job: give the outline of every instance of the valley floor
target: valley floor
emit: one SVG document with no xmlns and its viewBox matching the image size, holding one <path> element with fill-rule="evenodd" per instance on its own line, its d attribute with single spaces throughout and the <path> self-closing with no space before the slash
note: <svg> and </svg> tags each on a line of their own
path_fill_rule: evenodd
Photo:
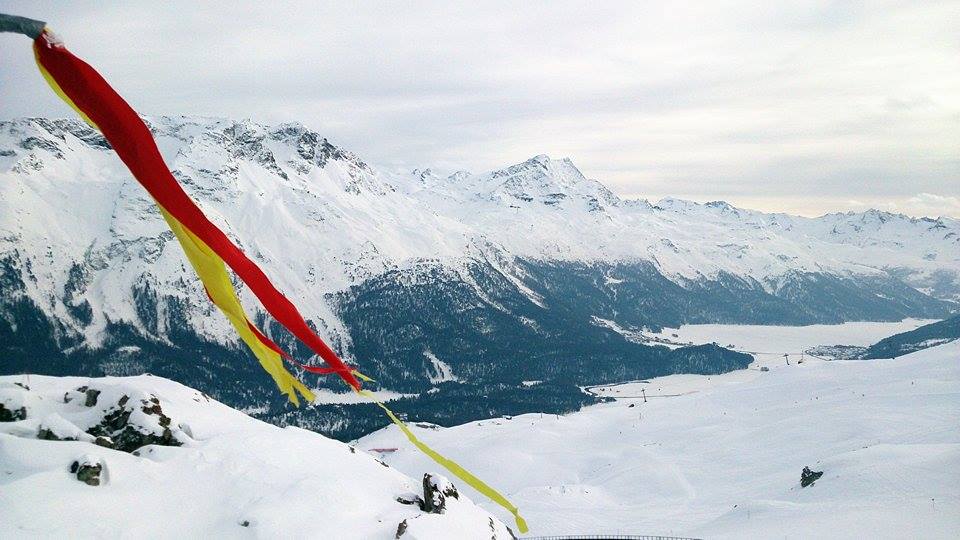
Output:
<svg viewBox="0 0 960 540">
<path fill-rule="evenodd" d="M 714 538 L 960 538 L 960 340 L 891 360 L 828 361 L 800 353 L 817 345 L 864 345 L 923 324 L 923 320 L 889 324 L 859 323 L 832 326 L 772 327 L 704 325 L 664 331 L 664 335 L 682 341 L 712 341 L 761 354 L 749 369 L 716 376 L 681 375 L 589 389 L 617 400 L 565 416 L 529 414 L 437 429 L 414 428 L 427 442 L 499 488 L 521 509 L 531 526 L 531 535 L 588 534 L 667 534 Z M 399 448 L 382 456 L 390 465 L 413 475 L 432 466 L 406 444 L 393 426 L 359 440 L 360 449 Z M 805 465 L 825 474 L 810 487 L 800 488 L 800 472 Z"/>
</svg>

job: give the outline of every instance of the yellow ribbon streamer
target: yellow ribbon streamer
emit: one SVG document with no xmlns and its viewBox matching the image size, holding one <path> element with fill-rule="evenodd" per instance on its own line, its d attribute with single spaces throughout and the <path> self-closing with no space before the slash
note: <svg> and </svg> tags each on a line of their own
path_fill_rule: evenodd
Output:
<svg viewBox="0 0 960 540">
<path fill-rule="evenodd" d="M 299 405 L 298 393 L 310 403 L 315 399 L 314 394 L 300 381 L 285 369 L 281 355 L 268 347 L 258 339 L 249 327 L 247 318 L 231 281 L 224 262 L 214 251 L 157 203 L 158 208 L 169 226 L 174 233 L 214 304 L 224 313 L 243 341 L 251 350 L 265 371 L 269 373 L 281 391 L 295 405 Z M 35 48 L 34 51 L 37 65 L 44 78 L 54 92 L 88 124 L 99 131 L 99 127 L 70 99 L 55 80 L 40 62 Z"/>
<path fill-rule="evenodd" d="M 224 261 L 198 237 L 190 231 L 158 204 L 162 215 L 182 246 L 188 259 L 203 283 L 212 301 L 226 316 L 242 340 L 254 354 L 265 371 L 271 375 L 282 393 L 286 395 L 294 405 L 299 405 L 298 392 L 310 403 L 315 399 L 314 394 L 298 379 L 285 369 L 281 355 L 262 342 L 249 327 L 249 322 L 230 279 Z"/>
<path fill-rule="evenodd" d="M 497 491 L 457 463 L 440 454 L 418 439 L 402 420 L 397 417 L 385 404 L 380 401 L 368 390 L 359 390 L 358 393 L 372 401 L 384 411 L 394 424 L 398 426 L 410 442 L 418 449 L 471 487 L 508 511 L 514 516 L 517 527 L 521 533 L 526 533 L 529 529 L 524 519 L 520 514 L 518 508 Z"/>
</svg>

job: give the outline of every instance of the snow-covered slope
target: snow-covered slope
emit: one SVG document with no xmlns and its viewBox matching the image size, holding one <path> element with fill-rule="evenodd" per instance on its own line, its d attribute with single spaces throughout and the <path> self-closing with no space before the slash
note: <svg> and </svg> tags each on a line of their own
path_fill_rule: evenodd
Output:
<svg viewBox="0 0 960 540">
<path fill-rule="evenodd" d="M 726 334 L 715 327 L 712 339 L 766 351 L 750 369 L 714 376 L 679 375 L 590 390 L 617 399 L 565 416 L 530 414 L 481 421 L 446 429 L 414 429 L 438 449 L 457 454 L 463 464 L 502 484 L 507 495 L 524 508 L 533 534 L 669 534 L 711 538 L 957 538 L 960 534 L 960 366 L 960 340 L 890 360 L 824 361 L 808 356 L 787 366 L 781 352 L 834 343 L 844 330 L 857 343 L 859 328 L 835 328 L 824 337 L 816 331 L 732 327 Z M 359 440 L 359 448 L 395 447 L 403 437 L 391 427 Z M 421 457 L 403 447 L 383 458 L 401 470 L 412 471 L 424 466 Z M 824 475 L 811 486 L 800 488 L 801 470 L 807 466 Z"/>
<path fill-rule="evenodd" d="M 427 513 L 416 507 L 416 494 L 423 494 L 422 484 L 390 468 L 361 450 L 298 428 L 282 429 L 256 420 L 210 399 L 200 392 L 159 377 L 99 378 L 53 378 L 33 375 L 0 377 L 0 407 L 17 415 L 17 421 L 0 421 L 0 536 L 7 538 L 134 538 L 332 538 L 393 539 L 402 528 L 401 538 L 512 538 L 506 526 L 463 496 L 446 498 L 445 513 Z M 156 443 L 123 451 L 95 444 L 90 428 L 107 423 L 114 432 L 112 442 L 155 436 Z M 165 430 L 169 433 L 166 443 L 160 440 Z M 415 503 L 403 505 L 398 498 Z"/>
</svg>

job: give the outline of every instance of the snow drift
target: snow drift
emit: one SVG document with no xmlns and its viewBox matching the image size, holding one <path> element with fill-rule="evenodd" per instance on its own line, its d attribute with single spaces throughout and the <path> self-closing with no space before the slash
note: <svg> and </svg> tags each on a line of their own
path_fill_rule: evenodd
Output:
<svg viewBox="0 0 960 540">
<path fill-rule="evenodd" d="M 444 478 L 432 474 L 427 481 L 415 481 L 358 449 L 298 428 L 282 429 L 251 418 L 179 383 L 152 376 L 117 378 L 58 378 L 33 375 L 0 377 L 0 408 L 11 415 L 0 423 L 0 533 L 5 538 L 68 537 L 212 538 L 231 537 L 393 538 L 402 531 L 400 538 L 512 538 L 512 532 L 497 519 L 461 495 L 444 497 L 442 511 L 417 505 L 437 493 L 423 494 L 422 485 L 441 485 L 444 492 L 457 492 Z M 121 441 L 142 443 L 122 446 Z"/>
</svg>

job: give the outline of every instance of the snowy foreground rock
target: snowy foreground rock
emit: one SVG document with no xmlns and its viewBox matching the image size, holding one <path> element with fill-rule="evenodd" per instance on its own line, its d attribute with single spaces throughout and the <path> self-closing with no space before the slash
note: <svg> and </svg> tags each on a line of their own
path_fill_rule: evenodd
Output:
<svg viewBox="0 0 960 540">
<path fill-rule="evenodd" d="M 837 328 L 728 327 L 724 341 L 762 351 L 751 368 L 718 376 L 679 375 L 589 390 L 616 400 L 564 416 L 529 414 L 431 430 L 415 427 L 440 451 L 454 455 L 477 475 L 496 478 L 505 493 L 523 510 L 534 534 L 666 534 L 711 538 L 960 538 L 960 340 L 889 360 L 828 361 L 796 354 L 787 366 L 782 351 L 795 351 L 836 338 Z M 402 436 L 392 426 L 359 440 L 359 448 L 400 447 L 383 457 L 389 464 L 409 473 L 424 468 L 424 459 L 401 445 Z M 822 474 L 800 486 L 804 466 Z"/>
<path fill-rule="evenodd" d="M 82 378 L 29 376 L 0 376 L 0 407 L 7 413 L 0 425 L 0 537 L 151 537 L 396 538 L 512 538 L 512 533 L 503 523 L 462 496 L 446 479 L 436 474 L 413 480 L 360 450 L 308 431 L 267 425 L 173 381 L 147 375 L 135 377 Z M 441 486 L 443 493 L 428 493 L 442 499 L 442 508 L 423 506 L 423 486 Z"/>
</svg>

